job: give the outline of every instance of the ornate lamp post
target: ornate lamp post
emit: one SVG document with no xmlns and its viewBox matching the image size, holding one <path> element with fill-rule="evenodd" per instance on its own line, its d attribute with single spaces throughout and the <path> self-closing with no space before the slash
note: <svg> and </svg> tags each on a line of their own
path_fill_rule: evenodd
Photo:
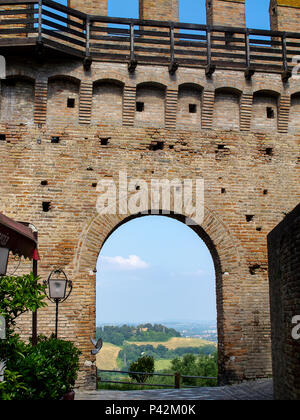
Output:
<svg viewBox="0 0 300 420">
<path fill-rule="evenodd" d="M 56 311 L 55 332 L 55 339 L 58 335 L 58 308 L 59 304 L 67 300 L 70 295 L 72 291 L 72 282 L 67 277 L 65 273 L 62 269 L 56 269 L 51 272 L 49 276 L 47 281 L 44 281 L 44 283 L 48 288 L 48 292 L 47 297 L 51 302 L 56 304 Z"/>
</svg>

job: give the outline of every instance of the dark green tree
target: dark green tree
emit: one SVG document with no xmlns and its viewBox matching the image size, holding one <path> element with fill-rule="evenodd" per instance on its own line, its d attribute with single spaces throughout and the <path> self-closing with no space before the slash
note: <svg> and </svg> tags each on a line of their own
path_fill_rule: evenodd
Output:
<svg viewBox="0 0 300 420">
<path fill-rule="evenodd" d="M 137 373 L 131 373 L 129 376 L 134 380 L 140 383 L 145 383 L 148 378 L 152 377 L 155 369 L 155 362 L 153 357 L 151 356 L 142 356 L 135 362 L 131 363 L 130 367 L 130 371 L 133 372 L 139 372 Z M 141 372 L 145 372 L 145 374 L 141 374 Z"/>
</svg>

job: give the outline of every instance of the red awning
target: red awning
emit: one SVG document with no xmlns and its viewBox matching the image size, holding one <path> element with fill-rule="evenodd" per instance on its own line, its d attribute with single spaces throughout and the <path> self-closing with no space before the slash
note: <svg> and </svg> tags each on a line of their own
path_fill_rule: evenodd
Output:
<svg viewBox="0 0 300 420">
<path fill-rule="evenodd" d="M 23 224 L 15 221 L 11 219 L 0 213 L 0 247 L 7 248 L 15 255 L 23 256 L 30 259 L 38 259 L 37 246 L 37 240 L 33 232 L 30 228 Z"/>
</svg>

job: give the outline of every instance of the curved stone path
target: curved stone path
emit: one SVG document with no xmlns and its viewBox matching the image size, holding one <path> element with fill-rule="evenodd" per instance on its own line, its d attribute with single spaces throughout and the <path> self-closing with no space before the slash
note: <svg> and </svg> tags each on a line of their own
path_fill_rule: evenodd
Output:
<svg viewBox="0 0 300 420">
<path fill-rule="evenodd" d="M 150 400 L 162 400 L 166 401 L 171 400 L 251 400 L 273 400 L 273 384 L 272 380 L 261 380 L 257 381 L 252 381 L 237 385 L 212 388 L 198 388 L 192 389 L 170 390 L 131 391 L 98 391 L 76 392 L 76 400 L 139 400 L 147 401 Z"/>
</svg>

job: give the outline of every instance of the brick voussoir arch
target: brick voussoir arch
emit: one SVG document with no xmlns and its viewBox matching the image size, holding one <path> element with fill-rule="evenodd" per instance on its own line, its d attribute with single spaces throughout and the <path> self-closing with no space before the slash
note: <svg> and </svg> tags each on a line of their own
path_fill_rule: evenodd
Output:
<svg viewBox="0 0 300 420">
<path fill-rule="evenodd" d="M 227 383 L 227 364 L 229 359 L 231 343 L 226 340 L 226 321 L 232 309 L 232 304 L 227 305 L 224 293 L 224 285 L 230 292 L 239 290 L 242 273 L 242 262 L 243 258 L 241 245 L 222 221 L 218 214 L 206 206 L 204 218 L 202 225 L 189 226 L 206 244 L 211 253 L 215 268 L 216 278 L 216 300 L 218 316 L 218 333 L 219 339 L 218 343 L 219 361 L 219 383 Z M 88 363 L 91 359 L 89 351 L 83 351 L 89 341 L 89 334 L 95 329 L 96 273 L 95 269 L 100 252 L 104 244 L 113 232 L 125 223 L 138 217 L 147 217 L 141 214 L 129 215 L 100 215 L 95 212 L 83 228 L 73 262 L 70 267 L 74 281 L 74 293 L 77 297 L 77 302 L 85 301 L 88 306 L 85 313 L 85 318 L 87 334 L 85 338 L 80 336 L 83 352 L 82 363 Z M 82 370 L 82 377 L 84 382 L 91 382 L 90 378 L 94 376 L 93 366 Z M 185 221 L 185 215 L 176 215 L 171 213 L 170 215 L 165 215 L 181 222 Z M 78 289 L 75 284 L 81 284 Z M 88 295 L 85 290 L 89 290 Z M 229 292 L 225 289 L 225 294 Z M 234 306 L 239 304 L 234 302 Z M 235 311 L 239 311 L 237 306 Z"/>
<path fill-rule="evenodd" d="M 218 215 L 209 208 L 205 206 L 205 217 L 202 225 L 191 226 L 190 228 L 196 232 L 207 245 L 212 255 L 215 265 L 224 273 L 240 274 L 241 247 L 237 240 L 221 220 Z M 115 230 L 123 224 L 137 217 L 147 217 L 139 214 L 133 215 L 100 215 L 95 212 L 94 216 L 88 221 L 83 229 L 78 245 L 73 264 L 74 276 L 79 272 L 83 262 L 88 262 L 89 270 L 93 270 L 96 266 L 99 254 L 105 242 Z M 167 216 L 184 223 L 185 215 L 176 215 L 171 213 Z M 222 262 L 223 257 L 227 259 L 230 255 L 229 263 Z"/>
</svg>

